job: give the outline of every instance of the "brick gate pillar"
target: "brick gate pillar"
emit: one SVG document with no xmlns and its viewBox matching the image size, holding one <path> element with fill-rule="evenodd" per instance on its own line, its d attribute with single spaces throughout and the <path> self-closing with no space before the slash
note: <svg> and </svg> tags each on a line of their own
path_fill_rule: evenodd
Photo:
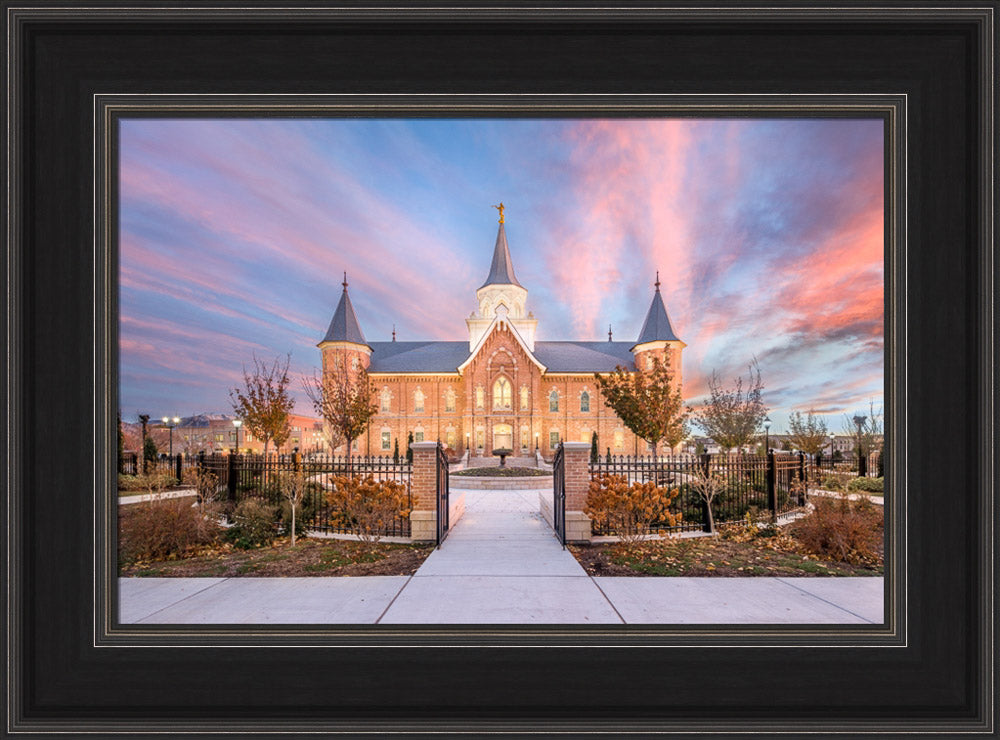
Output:
<svg viewBox="0 0 1000 740">
<path fill-rule="evenodd" d="M 566 542 L 589 542 L 591 538 L 591 521 L 584 511 L 590 480 L 589 464 L 591 451 L 591 442 L 563 442 L 565 469 L 566 509 Z"/>
<path fill-rule="evenodd" d="M 411 537 L 414 541 L 437 541 L 437 490 L 436 486 L 437 442 L 431 441 L 410 443 L 410 448 L 413 453 L 411 476 L 411 486 L 412 510 L 410 515 Z"/>
</svg>

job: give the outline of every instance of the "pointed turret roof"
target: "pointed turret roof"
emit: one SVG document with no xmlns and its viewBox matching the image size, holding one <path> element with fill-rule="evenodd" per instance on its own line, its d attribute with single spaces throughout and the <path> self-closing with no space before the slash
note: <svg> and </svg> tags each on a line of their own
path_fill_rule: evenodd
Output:
<svg viewBox="0 0 1000 740">
<path fill-rule="evenodd" d="M 362 332 L 347 291 L 348 284 L 345 272 L 343 286 L 343 292 L 325 336 L 321 343 L 331 341 L 356 343 L 367 346 L 367 343 Z"/>
<path fill-rule="evenodd" d="M 673 331 L 659 290 L 660 286 L 658 272 L 655 284 L 655 293 L 640 334 L 635 345 L 656 341 L 680 341 Z"/>
<path fill-rule="evenodd" d="M 490 272 L 482 287 L 493 284 L 512 284 L 523 288 L 516 278 L 514 271 L 506 237 L 504 224 L 501 219 L 499 226 Z"/>
</svg>

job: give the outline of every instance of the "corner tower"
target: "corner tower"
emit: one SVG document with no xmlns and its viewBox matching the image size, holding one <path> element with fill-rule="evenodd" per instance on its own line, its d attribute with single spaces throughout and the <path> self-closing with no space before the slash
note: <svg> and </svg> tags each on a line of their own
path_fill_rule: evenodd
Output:
<svg viewBox="0 0 1000 740">
<path fill-rule="evenodd" d="M 668 357 L 677 387 L 682 387 L 682 363 L 681 353 L 686 344 L 676 336 L 670 323 L 660 291 L 659 275 L 657 271 L 654 295 L 636 344 L 631 348 L 634 358 L 636 368 L 640 370 L 651 368 L 654 357 L 663 360 Z"/>
<path fill-rule="evenodd" d="M 476 292 L 478 307 L 466 320 L 469 331 L 470 352 L 496 319 L 505 320 L 516 329 L 530 351 L 534 351 L 537 321 L 531 313 L 526 311 L 527 290 L 518 282 L 515 275 L 505 232 L 504 205 L 493 206 L 499 210 L 499 226 L 490 271 L 485 282 Z"/>
<path fill-rule="evenodd" d="M 321 351 L 323 371 L 325 373 L 333 368 L 338 360 L 349 363 L 352 368 L 361 367 L 368 369 L 372 350 L 365 340 L 348 294 L 347 276 L 345 271 L 342 293 L 334 314 L 325 336 L 317 345 Z"/>
</svg>

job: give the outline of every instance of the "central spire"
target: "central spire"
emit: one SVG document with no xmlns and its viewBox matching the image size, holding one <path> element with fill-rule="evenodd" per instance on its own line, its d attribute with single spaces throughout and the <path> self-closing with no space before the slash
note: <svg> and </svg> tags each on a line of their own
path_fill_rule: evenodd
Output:
<svg viewBox="0 0 1000 740">
<path fill-rule="evenodd" d="M 516 278 L 513 267 L 506 236 L 504 222 L 503 203 L 498 206 L 493 206 L 500 211 L 500 218 L 499 225 L 490 272 L 483 286 L 498 284 L 511 284 L 523 288 Z"/>
</svg>

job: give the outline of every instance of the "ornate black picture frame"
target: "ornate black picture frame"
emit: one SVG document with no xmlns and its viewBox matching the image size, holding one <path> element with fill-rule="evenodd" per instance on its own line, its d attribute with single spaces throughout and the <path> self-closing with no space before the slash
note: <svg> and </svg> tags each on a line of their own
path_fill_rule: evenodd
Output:
<svg viewBox="0 0 1000 740">
<path fill-rule="evenodd" d="M 641 3 L 629 8 L 519 4 L 469 7 L 230 4 L 196 8 L 155 1 L 126 9 L 113 4 L 5 4 L 8 43 L 6 415 L 5 630 L 7 732 L 107 736 L 133 734 L 551 734 L 932 733 L 944 735 L 994 732 L 995 582 L 993 266 L 995 103 L 994 1 L 957 6 L 866 4 L 744 6 Z M 115 622 L 114 507 L 110 505 L 117 365 L 115 122 L 120 115 L 583 116 L 595 115 L 880 116 L 886 131 L 886 425 L 889 474 L 886 623 L 882 628 L 451 628 L 129 628 Z"/>
</svg>

